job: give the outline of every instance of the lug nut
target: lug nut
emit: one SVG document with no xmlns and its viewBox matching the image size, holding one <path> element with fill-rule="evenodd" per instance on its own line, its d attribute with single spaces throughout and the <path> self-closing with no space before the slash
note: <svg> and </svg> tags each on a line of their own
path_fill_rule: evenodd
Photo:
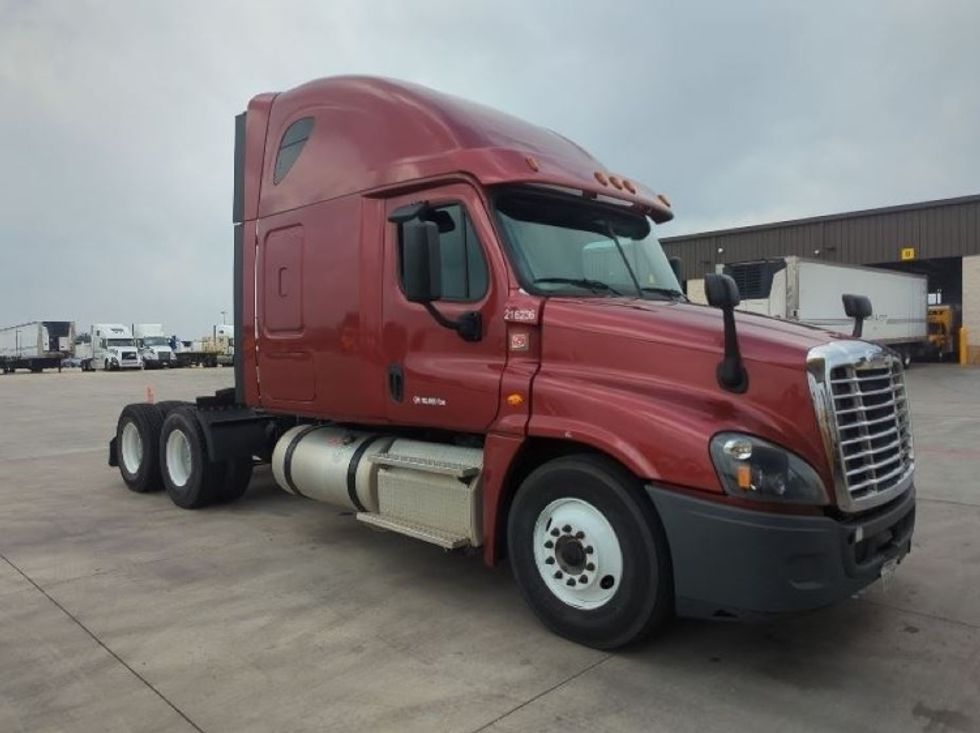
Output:
<svg viewBox="0 0 980 733">
<path fill-rule="evenodd" d="M 585 553 L 588 554 L 593 554 L 594 550 L 592 546 L 590 545 L 589 545 L 584 548 Z"/>
<path fill-rule="evenodd" d="M 555 572 L 553 576 L 555 579 L 559 579 L 563 578 L 563 574 L 560 570 Z"/>
<path fill-rule="evenodd" d="M 575 533 L 575 538 L 580 540 L 585 538 L 585 534 L 583 531 L 579 531 Z"/>
<path fill-rule="evenodd" d="M 590 562 L 586 564 L 585 569 L 589 571 L 594 571 L 595 567 L 594 563 Z"/>
<path fill-rule="evenodd" d="M 545 559 L 545 563 L 550 565 L 555 563 L 555 558 L 551 556 L 550 556 Z"/>
<path fill-rule="evenodd" d="M 551 549 L 554 547 L 554 543 L 550 540 L 548 540 L 543 546 L 547 549 Z"/>
<path fill-rule="evenodd" d="M 576 585 L 576 581 L 574 578 L 570 578 L 566 581 L 566 585 L 570 586 L 574 586 Z"/>
<path fill-rule="evenodd" d="M 572 527 L 567 524 L 562 527 L 562 531 L 566 533 L 570 533 L 572 531 Z"/>
<path fill-rule="evenodd" d="M 551 535 L 555 537 L 558 537 L 561 533 L 558 528 L 555 528 L 551 530 Z"/>
<path fill-rule="evenodd" d="M 579 577 L 578 581 L 583 584 L 588 582 L 588 577 L 584 574 Z"/>
</svg>

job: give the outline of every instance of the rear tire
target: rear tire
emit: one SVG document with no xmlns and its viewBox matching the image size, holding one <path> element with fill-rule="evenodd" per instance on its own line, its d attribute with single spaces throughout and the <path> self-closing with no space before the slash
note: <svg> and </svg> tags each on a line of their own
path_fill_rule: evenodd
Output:
<svg viewBox="0 0 980 733">
<path fill-rule="evenodd" d="M 167 400 L 155 403 L 157 407 L 161 412 L 164 419 L 175 409 L 181 407 L 188 407 L 193 406 L 193 403 L 185 401 L 175 400 Z"/>
<path fill-rule="evenodd" d="M 118 464 L 121 475 L 128 488 L 132 491 L 142 493 L 159 491 L 162 487 L 159 460 L 159 443 L 163 417 L 156 405 L 145 403 L 129 404 L 123 409 L 117 424 L 116 442 L 118 454 Z"/>
<path fill-rule="evenodd" d="M 163 482 L 171 499 L 176 505 L 186 509 L 195 509 L 208 505 L 217 499 L 224 480 L 223 464 L 213 462 L 208 459 L 204 433 L 193 407 L 181 406 L 172 410 L 164 421 L 159 444 L 160 463 Z"/>
<path fill-rule="evenodd" d="M 538 467 L 521 483 L 508 516 L 508 549 L 514 575 L 524 599 L 546 627 L 570 640 L 599 649 L 615 649 L 642 639 L 669 618 L 673 608 L 673 586 L 669 550 L 664 530 L 652 504 L 643 496 L 641 483 L 618 464 L 599 456 L 581 455 L 558 458 Z"/>
</svg>

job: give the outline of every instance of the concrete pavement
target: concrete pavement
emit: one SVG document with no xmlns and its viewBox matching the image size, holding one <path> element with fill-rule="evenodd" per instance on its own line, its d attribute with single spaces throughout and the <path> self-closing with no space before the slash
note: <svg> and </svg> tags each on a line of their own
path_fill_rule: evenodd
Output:
<svg viewBox="0 0 980 733">
<path fill-rule="evenodd" d="M 116 471 L 105 466 L 105 445 L 122 404 L 143 399 L 148 382 L 159 399 L 189 398 L 230 384 L 232 372 L 221 369 L 132 374 L 19 374 L 0 377 L 0 731 L 475 731 L 952 730 L 980 729 L 980 370 L 916 365 L 910 373 L 918 462 L 919 522 L 912 554 L 890 581 L 839 607 L 758 626 L 679 621 L 641 648 L 609 655 L 574 645 L 542 629 L 520 600 L 506 567 L 487 571 L 477 557 L 453 555 L 401 536 L 372 532 L 333 508 L 292 498 L 275 487 L 268 470 L 260 470 L 243 502 L 196 512 L 180 510 L 163 494 L 140 496 L 126 491 Z"/>
</svg>

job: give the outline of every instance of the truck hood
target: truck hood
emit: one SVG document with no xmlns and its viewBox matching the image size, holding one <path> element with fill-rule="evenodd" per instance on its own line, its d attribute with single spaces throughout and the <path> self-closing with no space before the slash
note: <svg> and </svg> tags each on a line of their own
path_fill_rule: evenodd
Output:
<svg viewBox="0 0 980 733">
<path fill-rule="evenodd" d="M 140 351 L 141 355 L 148 356 L 151 358 L 159 358 L 161 355 L 168 356 L 173 353 L 172 349 L 168 346 L 150 346 L 141 348 Z"/>
<path fill-rule="evenodd" d="M 848 337 L 775 319 L 737 311 L 735 319 L 749 382 L 745 393 L 732 393 L 719 387 L 716 371 L 724 351 L 723 316 L 719 309 L 689 303 L 618 298 L 549 298 L 541 310 L 541 361 L 533 385 L 533 409 L 529 424 L 530 432 L 588 443 L 613 455 L 643 478 L 692 489 L 722 491 L 707 452 L 712 435 L 722 431 L 749 433 L 783 446 L 804 458 L 820 472 L 829 487 L 831 479 L 809 387 L 806 359 L 810 348 Z"/>
<path fill-rule="evenodd" d="M 576 322 L 579 329 L 621 338 L 673 345 L 683 344 L 688 351 L 714 353 L 720 357 L 724 350 L 723 317 L 720 309 L 693 303 L 615 298 L 563 299 L 551 298 L 545 308 L 545 319 L 552 322 L 569 320 Z M 736 310 L 735 318 L 741 352 L 745 361 L 761 361 L 789 366 L 804 364 L 807 352 L 815 346 L 849 337 L 807 326 Z"/>
</svg>

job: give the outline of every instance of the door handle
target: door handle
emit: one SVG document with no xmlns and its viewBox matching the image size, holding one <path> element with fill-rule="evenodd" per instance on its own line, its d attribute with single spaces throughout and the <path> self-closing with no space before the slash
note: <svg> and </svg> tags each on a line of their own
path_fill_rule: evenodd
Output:
<svg viewBox="0 0 980 733">
<path fill-rule="evenodd" d="M 404 397 L 404 378 L 402 368 L 400 364 L 390 364 L 387 369 L 387 373 L 389 394 L 392 399 L 397 402 L 402 402 Z"/>
</svg>

